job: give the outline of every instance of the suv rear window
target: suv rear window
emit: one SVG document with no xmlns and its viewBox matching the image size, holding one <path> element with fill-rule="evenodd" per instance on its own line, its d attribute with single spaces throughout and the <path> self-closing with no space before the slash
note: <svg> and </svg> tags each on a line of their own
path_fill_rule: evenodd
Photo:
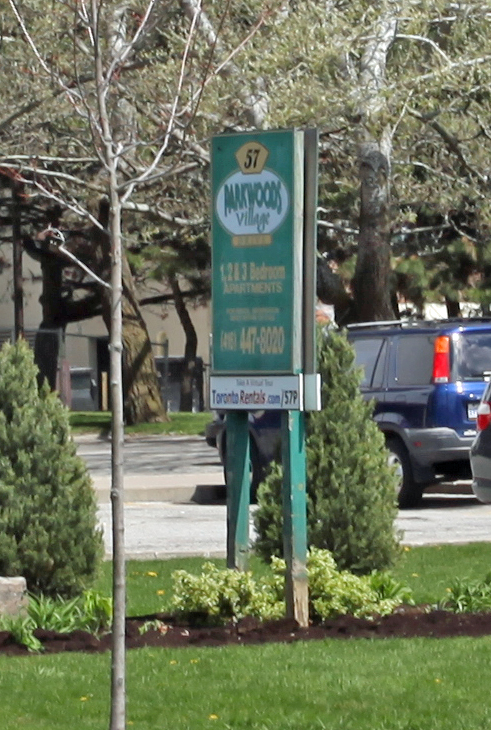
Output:
<svg viewBox="0 0 491 730">
<path fill-rule="evenodd" d="M 485 333 L 480 332 L 476 333 L 470 332 L 454 334 L 452 338 L 453 350 L 453 380 L 473 381 L 471 380 L 481 381 L 491 374 L 491 332 Z"/>
</svg>

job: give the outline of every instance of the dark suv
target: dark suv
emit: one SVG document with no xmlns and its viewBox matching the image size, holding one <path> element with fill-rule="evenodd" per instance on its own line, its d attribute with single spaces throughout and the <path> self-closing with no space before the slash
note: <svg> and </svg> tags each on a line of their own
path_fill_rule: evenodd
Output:
<svg viewBox="0 0 491 730">
<path fill-rule="evenodd" d="M 470 478 L 469 450 L 476 433 L 477 409 L 487 380 L 491 374 L 491 320 L 479 319 L 425 321 L 415 320 L 359 324 L 348 327 L 348 337 L 355 349 L 357 365 L 363 368 L 362 392 L 365 398 L 374 400 L 374 419 L 385 435 L 390 457 L 399 474 L 399 504 L 404 507 L 414 506 L 420 501 L 424 487 L 436 481 Z M 250 414 L 251 460 L 253 464 L 253 483 L 259 479 L 261 468 L 276 455 L 279 436 L 279 413 L 266 411 L 261 414 Z M 225 449 L 224 429 L 217 428 L 217 444 L 223 457 Z"/>
</svg>

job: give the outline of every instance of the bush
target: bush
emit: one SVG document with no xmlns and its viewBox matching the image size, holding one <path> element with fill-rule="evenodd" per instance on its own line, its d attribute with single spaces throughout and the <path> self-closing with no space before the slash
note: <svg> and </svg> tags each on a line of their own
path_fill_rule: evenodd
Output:
<svg viewBox="0 0 491 730">
<path fill-rule="evenodd" d="M 23 575 L 30 593 L 67 597 L 78 595 L 93 581 L 102 556 L 102 533 L 97 527 L 96 504 L 90 477 L 84 463 L 77 454 L 69 431 L 68 413 L 56 394 L 50 392 L 47 384 L 38 390 L 36 368 L 31 350 L 23 340 L 13 345 L 5 344 L 0 351 L 0 576 Z"/>
<path fill-rule="evenodd" d="M 343 333 L 333 331 L 319 338 L 319 370 L 322 380 L 322 411 L 309 414 L 307 445 L 307 517 L 308 545 L 330 550 L 340 568 L 362 573 L 385 569 L 393 565 L 399 553 L 399 544 L 394 529 L 394 521 L 397 513 L 396 494 L 396 478 L 387 460 L 388 456 L 383 435 L 372 419 L 373 405 L 364 401 L 360 390 L 361 372 L 354 367 L 354 351 Z M 282 554 L 282 514 L 281 499 L 282 467 L 274 463 L 264 483 L 258 489 L 258 507 L 254 519 L 258 536 L 254 549 L 265 561 Z"/>
<path fill-rule="evenodd" d="M 264 579 L 257 583 L 251 572 L 242 572 L 231 569 L 220 569 L 210 562 L 205 562 L 201 574 L 197 576 L 182 570 L 172 572 L 173 585 L 172 608 L 178 613 L 205 623 L 222 623 L 228 620 L 236 620 L 249 616 L 263 619 L 272 619 L 281 617 L 285 610 L 283 599 L 284 586 L 282 575 L 271 580 Z"/>
<path fill-rule="evenodd" d="M 177 613 L 200 620 L 205 623 L 222 623 L 228 620 L 237 620 L 249 616 L 264 620 L 277 619 L 285 615 L 285 563 L 282 559 L 274 557 L 271 564 L 272 574 L 257 581 L 250 572 L 240 572 L 230 569 L 220 570 L 211 562 L 204 563 L 201 575 L 196 576 L 182 570 L 173 572 L 174 592 L 171 605 Z M 309 585 L 309 613 L 312 620 L 323 620 L 341 615 L 365 616 L 390 614 L 396 606 L 412 601 L 409 589 L 393 580 L 389 574 L 375 572 L 367 576 L 358 576 L 348 571 L 338 571 L 335 561 L 329 551 L 312 548 L 307 555 L 307 569 Z"/>
</svg>

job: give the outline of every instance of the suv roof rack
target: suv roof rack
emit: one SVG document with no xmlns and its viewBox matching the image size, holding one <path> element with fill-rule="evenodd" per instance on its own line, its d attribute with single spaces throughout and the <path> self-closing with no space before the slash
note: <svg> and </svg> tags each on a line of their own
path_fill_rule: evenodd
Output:
<svg viewBox="0 0 491 730">
<path fill-rule="evenodd" d="M 346 328 L 351 329 L 362 328 L 397 327 L 401 328 L 406 327 L 414 327 L 437 326 L 454 323 L 468 323 L 491 322 L 491 316 L 478 316 L 474 317 L 458 317 L 439 319 L 422 319 L 414 317 L 397 320 L 375 321 L 347 324 Z"/>
<path fill-rule="evenodd" d="M 399 320 L 373 321 L 357 323 L 348 324 L 346 329 L 365 328 L 374 328 L 383 326 L 388 327 L 401 327 L 409 325 L 415 322 L 415 320 L 410 320 L 406 319 L 402 320 L 398 319 Z"/>
</svg>

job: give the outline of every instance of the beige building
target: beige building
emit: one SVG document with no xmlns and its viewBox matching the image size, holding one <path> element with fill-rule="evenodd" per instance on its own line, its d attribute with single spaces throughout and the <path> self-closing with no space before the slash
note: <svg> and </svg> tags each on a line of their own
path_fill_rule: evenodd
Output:
<svg viewBox="0 0 491 730">
<path fill-rule="evenodd" d="M 105 346 L 108 336 L 107 330 L 100 316 L 80 322 L 70 324 L 66 330 L 64 357 L 72 371 L 77 368 L 90 369 L 96 378 L 100 365 L 100 348 Z M 167 353 L 170 358 L 183 357 L 185 345 L 184 332 L 172 303 L 143 307 L 142 311 L 157 358 L 161 358 Z M 24 327 L 27 337 L 35 333 L 41 322 L 41 306 L 39 301 L 42 289 L 41 269 L 39 263 L 24 252 L 23 256 L 24 310 Z M 0 326 L 4 339 L 13 333 L 14 321 L 13 285 L 12 268 L 8 258 L 11 253 L 9 246 L 4 246 L 4 252 L 6 259 L 5 265 L 0 275 Z M 198 357 L 202 358 L 205 370 L 209 362 L 210 309 L 206 307 L 194 308 L 190 307 L 189 312 L 197 333 L 198 341 Z M 141 297 L 158 294 L 155 288 L 151 291 L 141 291 Z"/>
</svg>

